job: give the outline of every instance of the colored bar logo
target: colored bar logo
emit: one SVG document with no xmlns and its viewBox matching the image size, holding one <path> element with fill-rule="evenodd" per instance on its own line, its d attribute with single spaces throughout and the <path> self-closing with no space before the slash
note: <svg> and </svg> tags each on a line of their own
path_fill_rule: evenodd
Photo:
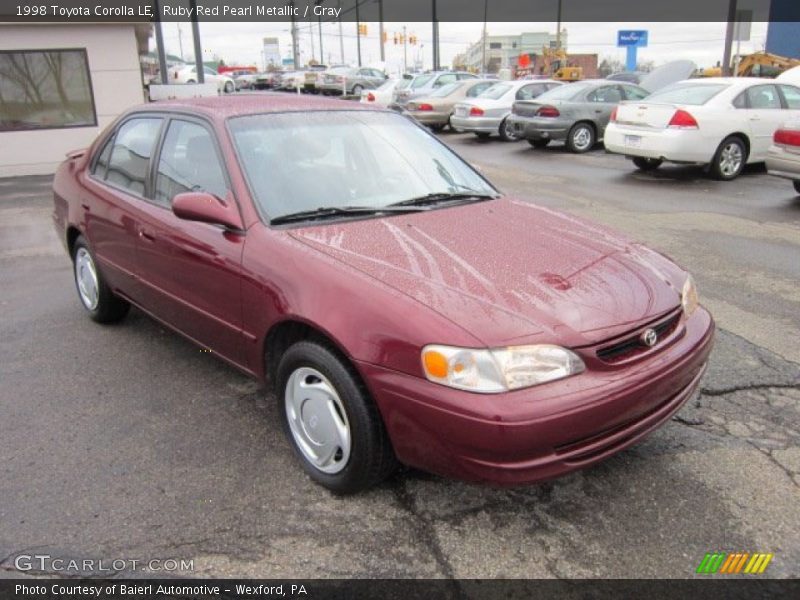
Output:
<svg viewBox="0 0 800 600">
<path fill-rule="evenodd" d="M 706 553 L 696 571 L 699 574 L 737 574 L 741 573 L 748 574 L 763 574 L 774 555 L 774 553 L 754 553 L 752 554 L 743 552 L 731 553 L 726 553 L 718 552 L 716 553 Z"/>
</svg>

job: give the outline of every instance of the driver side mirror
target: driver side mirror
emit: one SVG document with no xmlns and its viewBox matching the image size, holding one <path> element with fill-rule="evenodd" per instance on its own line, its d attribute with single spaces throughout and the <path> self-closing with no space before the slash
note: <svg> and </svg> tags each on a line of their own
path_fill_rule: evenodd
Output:
<svg viewBox="0 0 800 600">
<path fill-rule="evenodd" d="M 237 208 L 232 200 L 226 201 L 206 192 L 185 192 L 177 195 L 173 198 L 172 207 L 173 213 L 178 217 L 186 220 L 202 222 L 218 225 L 237 230 L 243 230 L 241 218 Z"/>
</svg>

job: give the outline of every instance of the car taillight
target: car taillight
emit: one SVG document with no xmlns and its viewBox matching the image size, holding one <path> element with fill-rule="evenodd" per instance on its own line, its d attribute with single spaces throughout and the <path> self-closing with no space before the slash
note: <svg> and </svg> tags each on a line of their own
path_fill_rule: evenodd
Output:
<svg viewBox="0 0 800 600">
<path fill-rule="evenodd" d="M 616 122 L 617 118 L 618 106 L 615 106 L 612 111 L 611 115 L 610 116 L 610 122 Z"/>
<path fill-rule="evenodd" d="M 477 107 L 473 106 L 470 110 L 469 115 L 472 116 L 480 116 L 484 115 L 484 110 L 479 107 Z"/>
<path fill-rule="evenodd" d="M 374 102 L 376 99 L 373 93 L 371 92 L 370 91 L 367 95 L 367 101 L 370 102 Z"/>
<path fill-rule="evenodd" d="M 779 129 L 774 132 L 773 139 L 774 143 L 776 144 L 800 147 L 800 131 L 796 130 Z"/>
<path fill-rule="evenodd" d="M 536 116 L 543 117 L 556 117 L 560 116 L 560 113 L 556 107 L 550 106 L 542 106 L 536 111 Z"/>
<path fill-rule="evenodd" d="M 668 124 L 668 127 L 687 129 L 691 128 L 696 129 L 698 128 L 698 123 L 692 115 L 686 111 L 678 108 Z"/>
<path fill-rule="evenodd" d="M 422 104 L 417 105 L 417 110 L 420 111 L 431 111 L 433 110 L 433 106 L 429 104 L 425 103 L 420 103 Z M 483 111 L 481 111 L 481 114 L 483 114 Z"/>
</svg>

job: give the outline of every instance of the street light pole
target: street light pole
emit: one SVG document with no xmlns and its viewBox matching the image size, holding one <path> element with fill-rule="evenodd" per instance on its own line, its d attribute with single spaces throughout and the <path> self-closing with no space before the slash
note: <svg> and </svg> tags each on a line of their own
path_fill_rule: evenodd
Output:
<svg viewBox="0 0 800 600">
<path fill-rule="evenodd" d="M 361 67 L 362 65 L 361 52 L 360 35 L 360 31 L 359 29 L 360 25 L 359 4 L 359 0 L 356 0 L 355 5 L 356 14 L 357 36 L 357 44 L 358 66 Z"/>
<path fill-rule="evenodd" d="M 383 0 L 378 0 L 379 12 L 379 25 L 380 47 L 380 59 L 382 63 L 385 63 L 385 53 L 384 34 L 383 11 Z"/>
<path fill-rule="evenodd" d="M 197 20 L 197 15 L 196 0 L 190 0 L 190 6 L 192 10 L 192 16 L 191 20 L 192 24 L 192 30 L 195 59 L 195 65 L 197 73 L 197 81 L 201 84 L 205 83 L 203 58 L 199 32 L 199 24 Z"/>
<path fill-rule="evenodd" d="M 408 73 L 407 64 L 407 29 L 405 25 L 403 27 L 403 38 L 404 60 L 404 73 Z"/>
<path fill-rule="evenodd" d="M 562 0 L 558 0 L 557 11 L 557 21 L 556 44 L 556 49 L 560 51 L 561 45 L 561 30 L 562 8 Z"/>
<path fill-rule="evenodd" d="M 725 76 L 731 76 L 731 48 L 734 35 L 734 29 L 736 20 L 737 8 L 737 0 L 729 0 L 726 33 L 724 52 L 722 67 L 722 74 Z"/>
<path fill-rule="evenodd" d="M 488 0 L 484 0 L 484 17 L 482 39 L 482 46 L 481 69 L 481 73 L 487 73 L 486 60 L 487 29 L 488 11 Z"/>
</svg>

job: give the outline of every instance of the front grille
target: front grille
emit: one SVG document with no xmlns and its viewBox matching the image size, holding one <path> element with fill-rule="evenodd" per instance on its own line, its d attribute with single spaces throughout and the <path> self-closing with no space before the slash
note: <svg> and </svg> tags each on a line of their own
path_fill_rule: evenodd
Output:
<svg viewBox="0 0 800 600">
<path fill-rule="evenodd" d="M 651 347 L 644 343 L 641 338 L 642 334 L 648 327 L 642 327 L 631 335 L 614 344 L 599 349 L 596 354 L 599 359 L 608 363 L 614 363 L 622 361 L 649 350 L 658 348 L 670 334 L 674 332 L 678 325 L 681 317 L 681 312 L 677 311 L 665 319 L 649 327 L 653 329 L 657 336 L 657 341 L 655 345 Z"/>
</svg>

